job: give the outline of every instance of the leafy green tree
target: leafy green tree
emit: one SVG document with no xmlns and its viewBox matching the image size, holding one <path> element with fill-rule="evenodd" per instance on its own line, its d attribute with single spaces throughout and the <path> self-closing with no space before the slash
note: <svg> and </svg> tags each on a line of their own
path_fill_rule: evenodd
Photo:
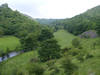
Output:
<svg viewBox="0 0 100 75">
<path fill-rule="evenodd" d="M 0 37 L 3 36 L 4 32 L 0 27 Z"/>
<path fill-rule="evenodd" d="M 58 45 L 56 40 L 52 39 L 49 39 L 45 41 L 41 44 L 41 47 L 38 51 L 39 56 L 40 60 L 44 62 L 45 61 L 51 60 L 52 59 L 56 59 L 60 57 L 60 46 Z"/>
<path fill-rule="evenodd" d="M 35 33 L 29 33 L 31 34 L 27 34 L 29 35 L 27 36 L 24 38 L 23 38 L 20 40 L 22 45 L 23 49 L 27 51 L 36 49 L 38 46 L 38 35 Z"/>
<path fill-rule="evenodd" d="M 39 41 L 43 41 L 51 38 L 53 37 L 52 31 L 51 33 L 50 30 L 46 29 L 42 29 L 40 35 L 38 39 Z"/>
</svg>

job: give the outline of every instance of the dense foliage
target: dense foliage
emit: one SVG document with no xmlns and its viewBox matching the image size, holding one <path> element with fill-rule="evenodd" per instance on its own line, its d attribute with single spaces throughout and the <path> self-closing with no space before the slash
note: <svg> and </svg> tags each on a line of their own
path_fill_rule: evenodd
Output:
<svg viewBox="0 0 100 75">
<path fill-rule="evenodd" d="M 59 58 L 60 56 L 60 47 L 61 46 L 57 45 L 57 41 L 53 39 L 49 39 L 45 41 L 41 44 L 41 47 L 38 52 L 39 53 L 39 57 L 41 61 L 46 61 Z"/>
<path fill-rule="evenodd" d="M 39 24 L 34 20 L 29 17 L 24 15 L 24 14 L 19 13 L 16 9 L 16 11 L 14 11 L 8 7 L 8 4 L 4 4 L 0 6 L 0 35 L 4 35 L 2 34 L 7 35 L 15 35 L 19 37 L 24 35 L 26 33 L 34 32 L 37 28 Z"/>
</svg>

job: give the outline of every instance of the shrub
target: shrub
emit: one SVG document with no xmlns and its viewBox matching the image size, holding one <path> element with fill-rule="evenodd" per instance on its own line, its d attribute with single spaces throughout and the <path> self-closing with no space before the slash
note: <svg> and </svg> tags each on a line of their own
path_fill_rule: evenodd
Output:
<svg viewBox="0 0 100 75">
<path fill-rule="evenodd" d="M 79 48 L 81 46 L 80 42 L 78 38 L 76 38 L 72 40 L 72 44 L 75 48 Z"/>
<path fill-rule="evenodd" d="M 62 65 L 63 68 L 65 73 L 67 74 L 65 75 L 72 75 L 77 68 L 77 66 L 71 62 L 71 60 L 68 56 L 67 58 L 63 60 Z"/>
<path fill-rule="evenodd" d="M 37 63 L 32 63 L 28 65 L 28 69 L 29 75 L 35 75 L 33 74 L 38 75 L 43 75 L 44 71 L 44 69 L 42 65 Z"/>
</svg>

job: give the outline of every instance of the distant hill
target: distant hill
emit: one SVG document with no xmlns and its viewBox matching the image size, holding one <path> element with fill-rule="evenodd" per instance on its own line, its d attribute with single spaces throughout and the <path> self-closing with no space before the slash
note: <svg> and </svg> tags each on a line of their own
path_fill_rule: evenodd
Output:
<svg viewBox="0 0 100 75">
<path fill-rule="evenodd" d="M 40 19 L 38 18 L 36 19 L 40 24 L 45 25 L 55 25 L 55 22 L 59 22 L 60 20 L 64 20 L 62 19 Z"/>
</svg>

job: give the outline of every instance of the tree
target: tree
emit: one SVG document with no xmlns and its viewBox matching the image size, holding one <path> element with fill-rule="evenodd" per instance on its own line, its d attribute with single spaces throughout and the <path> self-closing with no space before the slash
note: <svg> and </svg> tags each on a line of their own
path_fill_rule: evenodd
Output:
<svg viewBox="0 0 100 75">
<path fill-rule="evenodd" d="M 43 41 L 51 38 L 53 37 L 52 31 L 51 33 L 50 30 L 46 29 L 42 29 L 42 30 L 38 39 L 39 41 Z"/>
<path fill-rule="evenodd" d="M 4 32 L 2 27 L 0 27 L 0 37 L 3 36 Z"/>
<path fill-rule="evenodd" d="M 27 51 L 32 50 L 37 48 L 38 44 L 38 35 L 35 33 L 29 33 L 31 34 L 27 34 L 29 35 L 27 36 L 24 38 L 23 38 L 20 40 L 22 45 L 23 49 Z"/>
<path fill-rule="evenodd" d="M 100 22 L 98 23 L 97 24 L 96 29 L 98 34 L 99 34 L 100 37 Z"/>
<path fill-rule="evenodd" d="M 58 45 L 56 40 L 52 39 L 49 39 L 45 41 L 41 44 L 41 47 L 38 51 L 39 56 L 40 60 L 44 62 L 52 59 L 56 59 L 60 57 L 60 46 Z"/>
<path fill-rule="evenodd" d="M 5 52 L 2 50 L 0 50 L 0 55 L 2 58 L 3 61 L 5 57 Z"/>
<path fill-rule="evenodd" d="M 8 47 L 6 50 L 6 54 L 7 58 L 9 58 L 9 54 L 10 50 Z"/>
</svg>

